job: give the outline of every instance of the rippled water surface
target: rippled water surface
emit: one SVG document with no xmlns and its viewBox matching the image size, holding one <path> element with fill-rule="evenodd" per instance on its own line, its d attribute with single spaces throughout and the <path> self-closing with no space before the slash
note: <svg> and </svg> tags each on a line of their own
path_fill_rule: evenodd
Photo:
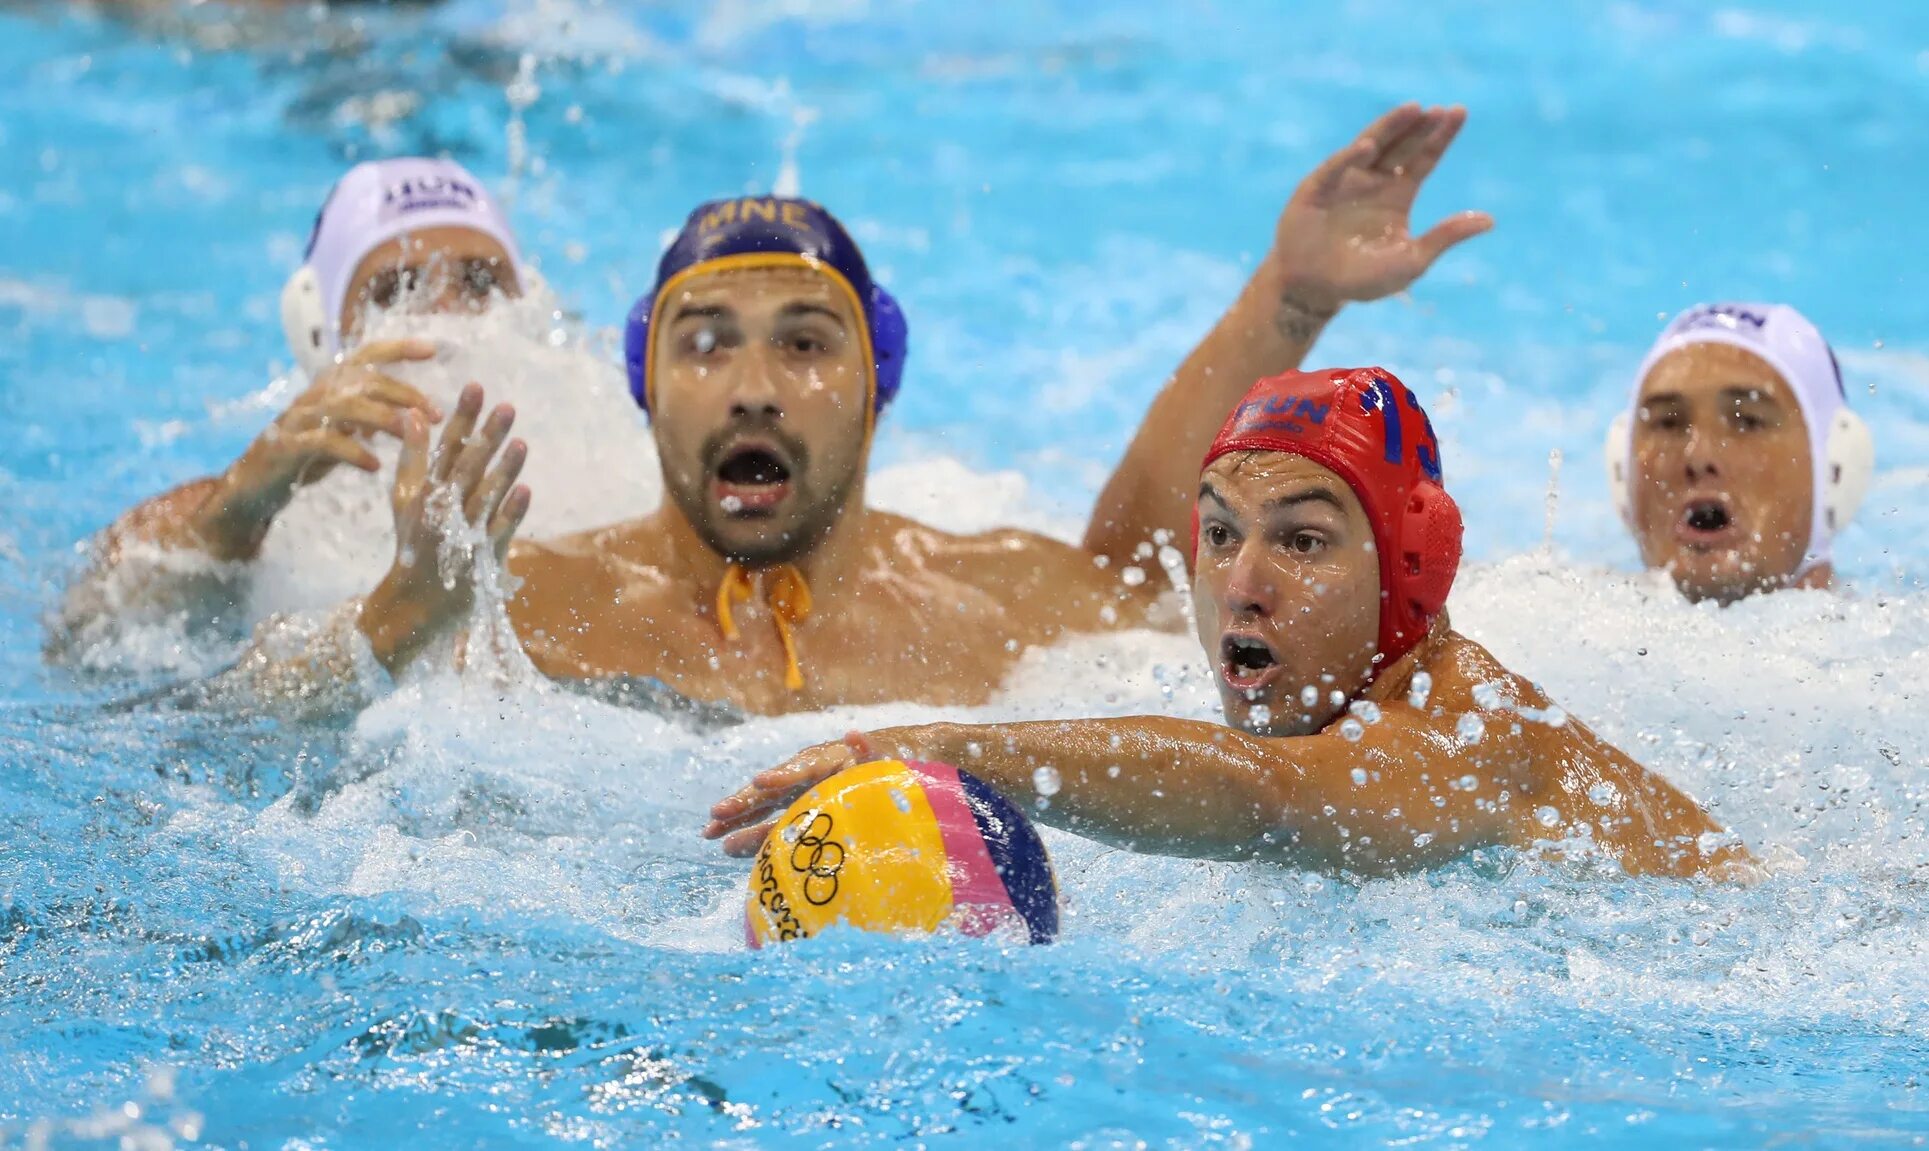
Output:
<svg viewBox="0 0 1929 1151">
<path fill-rule="evenodd" d="M 0 684 L 0 1146 L 447 1147 L 542 1145 L 1362 1146 L 1914 1146 L 1929 1141 L 1929 547 L 1929 307 L 1918 191 L 1929 174 L 1929 11 L 1917 5 L 1344 3 L 899 4 L 801 0 L 648 5 L 466 0 L 437 7 L 246 17 L 187 7 L 124 19 L 0 2 Z M 1067 936 L 1049 949 L 837 935 L 771 954 L 741 951 L 743 869 L 695 838 L 701 811 L 750 772 L 855 724 L 1215 709 L 1189 638 L 1125 634 L 1032 653 L 996 703 L 968 713 L 897 707 L 727 725 L 614 707 L 526 678 L 415 681 L 356 717 L 323 722 L 240 713 L 179 691 L 230 654 L 159 621 L 92 637 L 78 668 L 44 667 L 42 617 L 86 537 L 134 499 L 224 465 L 288 396 L 275 298 L 328 183 L 355 157 L 446 150 L 501 185 L 566 314 L 519 308 L 421 372 L 442 393 L 477 375 L 527 413 L 540 532 L 631 514 L 655 501 L 654 456 L 613 365 L 609 332 L 687 208 L 712 195 L 792 183 L 845 215 L 912 316 L 907 393 L 883 426 L 874 499 L 960 529 L 1016 522 L 1071 536 L 1155 386 L 1238 287 L 1297 177 L 1385 106 L 1406 98 L 1467 103 L 1472 121 L 1421 201 L 1422 216 L 1485 207 L 1500 221 L 1405 297 L 1343 316 L 1315 358 L 1385 361 L 1433 404 L 1474 557 L 1451 604 L 1456 624 L 1716 811 L 1774 867 L 1748 890 L 1617 879 L 1498 854 L 1406 879 L 1351 884 L 1270 867 L 1146 859 L 1048 832 L 1067 902 Z M 1848 588 L 1708 609 L 1635 572 L 1600 481 L 1600 433 L 1659 318 L 1705 295 L 1789 298 L 1832 335 L 1882 456 L 1869 505 L 1839 546 Z M 385 560 L 381 482 L 341 480 L 291 508 L 248 595 L 256 613 L 314 608 L 364 585 Z"/>
</svg>

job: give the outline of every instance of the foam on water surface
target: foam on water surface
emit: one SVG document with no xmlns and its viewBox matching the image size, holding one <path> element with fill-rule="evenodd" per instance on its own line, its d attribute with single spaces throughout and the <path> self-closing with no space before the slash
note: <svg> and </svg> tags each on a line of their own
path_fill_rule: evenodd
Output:
<svg viewBox="0 0 1929 1151">
<path fill-rule="evenodd" d="M 1877 3 L 1827 16 L 1768 1 L 1710 11 L 1636 2 L 1584 13 L 1362 3 L 1279 15 L 1262 5 L 1044 7 L 752 3 L 630 9 L 573 0 L 462 0 L 435 11 L 280 14 L 222 33 L 204 10 L 147 32 L 7 10 L 0 62 L 25 79 L 0 98 L 0 386 L 12 423 L 0 447 L 0 669 L 12 691 L 0 731 L 0 1145 L 42 1137 L 54 1146 L 812 1145 L 1324 1146 L 1922 1144 L 1929 1059 L 1928 596 L 1922 589 L 1929 424 L 1909 134 L 1924 116 L 1918 8 Z M 753 957 L 740 949 L 745 869 L 695 837 L 710 801 L 806 744 L 893 722 L 1216 711 L 1203 659 L 1190 637 L 1134 632 L 1033 651 L 986 708 L 883 707 L 735 723 L 598 702 L 503 662 L 408 680 L 357 717 L 303 722 L 141 691 L 221 664 L 232 645 L 190 649 L 165 629 L 102 640 L 102 676 L 43 667 L 38 622 L 80 539 L 139 497 L 225 465 L 289 395 L 273 302 L 308 219 L 345 157 L 446 149 L 508 189 L 525 242 L 582 326 L 538 300 L 463 329 L 408 377 L 446 403 L 472 377 L 521 410 L 538 535 L 637 514 L 659 498 L 647 430 L 626 397 L 609 328 L 649 276 L 665 229 L 701 198 L 788 180 L 842 212 L 912 316 L 912 370 L 878 442 L 873 501 L 959 531 L 1016 523 L 1070 539 L 1153 388 L 1237 288 L 1293 180 L 1384 105 L 1408 96 L 1469 101 L 1474 119 L 1420 209 L 1490 208 L 1501 223 L 1403 299 L 1343 316 L 1319 356 L 1391 365 L 1430 403 L 1475 555 L 1451 602 L 1455 623 L 1585 721 L 1705 802 L 1770 865 L 1754 887 L 1697 887 L 1493 853 L 1416 877 L 1356 883 L 1276 868 L 1143 857 L 1047 831 L 1068 906 L 1064 941 L 1049 948 L 835 936 Z M 1661 318 L 1702 295 L 1795 296 L 1834 339 L 1881 456 L 1869 507 L 1839 546 L 1845 589 L 1692 607 L 1632 563 L 1600 478 L 1600 431 Z M 372 582 L 391 551 L 385 476 L 336 475 L 289 509 L 264 555 L 249 611 L 308 613 Z M 1548 550 L 1550 452 L 1562 453 Z"/>
</svg>

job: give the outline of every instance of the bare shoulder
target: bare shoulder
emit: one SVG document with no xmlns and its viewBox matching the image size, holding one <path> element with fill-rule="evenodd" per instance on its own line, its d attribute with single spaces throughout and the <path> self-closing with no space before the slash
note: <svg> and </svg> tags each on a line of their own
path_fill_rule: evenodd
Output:
<svg viewBox="0 0 1929 1151">
<path fill-rule="evenodd" d="M 879 527 L 889 535 L 891 551 L 901 558 L 912 560 L 932 572 L 978 586 L 1023 586 L 1046 580 L 1057 590 L 1085 588 L 1114 592 L 1139 586 L 1140 581 L 1124 579 L 1106 562 L 1074 544 L 1037 532 L 1015 528 L 1002 528 L 968 534 L 952 533 L 894 515 L 876 513 Z"/>
</svg>

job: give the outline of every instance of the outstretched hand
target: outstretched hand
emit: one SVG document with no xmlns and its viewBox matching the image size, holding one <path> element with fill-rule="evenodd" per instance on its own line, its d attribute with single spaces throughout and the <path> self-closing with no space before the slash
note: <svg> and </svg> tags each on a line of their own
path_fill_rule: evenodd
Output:
<svg viewBox="0 0 1929 1151">
<path fill-rule="evenodd" d="M 744 787 L 712 806 L 711 819 L 701 834 L 707 839 L 723 838 L 723 849 L 729 856 L 754 857 L 774 827 L 778 816 L 800 795 L 839 772 L 876 758 L 868 736 L 853 730 L 840 741 L 808 748 L 778 767 L 759 773 Z"/>
<path fill-rule="evenodd" d="M 1311 314 L 1330 315 L 1346 302 L 1375 300 L 1404 290 L 1450 248 L 1493 227 L 1492 217 L 1482 212 L 1464 212 L 1451 216 L 1417 237 L 1411 232 L 1411 211 L 1422 184 L 1438 164 L 1467 118 L 1464 107 L 1422 109 L 1418 104 L 1405 104 L 1381 116 L 1352 143 L 1327 159 L 1300 184 L 1279 219 L 1271 257 L 1286 278 L 1285 298 Z"/>
<path fill-rule="evenodd" d="M 429 643 L 466 620 L 475 598 L 474 568 L 479 550 L 486 546 L 500 564 L 529 506 L 530 489 L 515 482 L 527 457 L 522 440 L 505 441 L 516 416 L 511 405 L 498 405 L 477 428 L 484 398 L 479 385 L 466 387 L 434 450 L 430 452 L 428 427 L 418 412 L 406 413 L 393 497 L 397 554 L 390 570 L 362 607 L 362 628 L 381 661 L 393 671 Z"/>
</svg>

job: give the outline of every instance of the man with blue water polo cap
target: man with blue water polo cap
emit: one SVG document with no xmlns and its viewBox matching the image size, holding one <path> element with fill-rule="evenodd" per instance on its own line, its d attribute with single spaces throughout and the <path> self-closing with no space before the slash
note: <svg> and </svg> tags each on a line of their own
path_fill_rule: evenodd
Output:
<svg viewBox="0 0 1929 1151">
<path fill-rule="evenodd" d="M 370 315 L 395 308 L 444 313 L 483 310 L 496 296 L 520 296 L 534 274 L 524 266 L 508 219 L 484 184 L 460 165 L 445 159 L 405 157 L 359 163 L 337 181 L 314 222 L 304 261 L 282 290 L 282 317 L 289 348 L 312 382 L 223 473 L 190 482 L 129 510 L 103 534 L 92 565 L 70 590 L 61 614 L 59 633 L 70 636 L 95 619 L 146 608 L 180 611 L 214 624 L 239 599 L 226 577 L 257 556 L 272 524 L 298 493 L 342 466 L 373 472 L 380 466 L 368 443 L 373 437 L 400 437 L 404 413 L 414 411 L 436 421 L 442 415 L 424 394 L 383 371 L 384 365 L 432 358 L 436 346 L 422 340 L 359 341 Z M 150 562 L 131 568 L 134 553 Z"/>
<path fill-rule="evenodd" d="M 662 258 L 656 284 L 630 315 L 625 351 L 636 400 L 650 413 L 668 497 L 654 515 L 559 540 L 509 544 L 530 494 L 515 483 L 526 449 L 507 438 L 515 413 L 501 405 L 484 418 L 481 389 L 467 391 L 432 453 L 425 422 L 409 416 L 397 493 L 398 561 L 360 607 L 358 627 L 391 672 L 467 624 L 475 586 L 470 567 L 484 534 L 518 582 L 507 611 L 524 648 L 539 669 L 561 679 L 655 678 L 683 695 L 768 713 L 897 700 L 971 704 L 988 698 L 1028 646 L 1077 632 L 1175 621 L 1145 570 L 1153 540 L 1179 540 L 1187 528 L 1196 460 L 1247 379 L 1296 365 L 1326 321 L 1347 300 L 1376 298 L 1406 288 L 1447 247 L 1490 226 L 1484 215 L 1464 214 L 1417 238 L 1406 231 L 1412 198 L 1465 119 L 1462 111 L 1405 106 L 1388 114 L 1306 180 L 1281 216 L 1272 250 L 1239 298 L 1170 381 L 1101 498 L 1081 547 L 1018 530 L 959 537 L 865 505 L 866 464 L 878 416 L 898 389 L 907 349 L 905 319 L 841 224 L 818 204 L 780 197 L 745 196 L 699 206 Z M 462 507 L 472 549 L 445 547 L 454 527 L 427 512 L 435 504 Z"/>
</svg>

